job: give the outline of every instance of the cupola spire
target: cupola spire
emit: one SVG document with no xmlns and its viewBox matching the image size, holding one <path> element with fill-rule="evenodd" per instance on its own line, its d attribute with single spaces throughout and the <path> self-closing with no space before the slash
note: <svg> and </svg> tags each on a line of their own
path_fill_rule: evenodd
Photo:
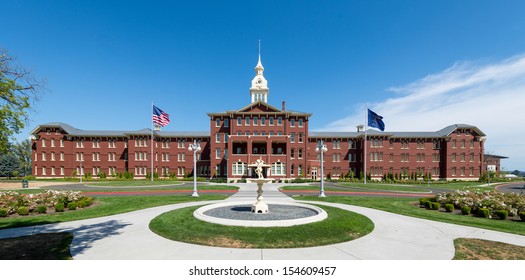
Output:
<svg viewBox="0 0 525 280">
<path fill-rule="evenodd" d="M 253 103 L 258 101 L 262 101 L 266 103 L 268 102 L 268 95 L 269 89 L 267 85 L 267 80 L 263 77 L 264 68 L 261 61 L 261 40 L 259 40 L 258 49 L 258 62 L 255 68 L 256 75 L 252 81 L 252 85 L 250 89 L 251 102 Z"/>
</svg>

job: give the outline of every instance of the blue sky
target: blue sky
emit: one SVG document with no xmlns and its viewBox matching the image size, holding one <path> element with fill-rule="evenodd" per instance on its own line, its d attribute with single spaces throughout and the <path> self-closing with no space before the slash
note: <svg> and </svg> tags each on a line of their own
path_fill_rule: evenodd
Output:
<svg viewBox="0 0 525 280">
<path fill-rule="evenodd" d="M 151 126 L 151 101 L 171 115 L 172 123 L 164 130 L 210 130 L 206 113 L 241 108 L 250 102 L 249 89 L 257 60 L 258 42 L 261 38 L 262 60 L 270 90 L 269 103 L 279 107 L 284 99 L 288 109 L 312 113 L 310 130 L 338 131 L 351 130 L 364 121 L 365 104 L 384 117 L 387 131 L 435 131 L 454 123 L 465 123 L 477 126 L 487 134 L 486 151 L 511 157 L 502 163 L 506 170 L 525 169 L 525 130 L 520 126 L 525 118 L 525 15 L 525 1 L 207 1 L 21 1 L 3 0 L 0 21 L 0 47 L 7 49 L 20 63 L 47 80 L 49 92 L 34 105 L 31 121 L 18 139 L 24 139 L 37 124 L 60 121 L 82 129 L 137 130 Z"/>
</svg>

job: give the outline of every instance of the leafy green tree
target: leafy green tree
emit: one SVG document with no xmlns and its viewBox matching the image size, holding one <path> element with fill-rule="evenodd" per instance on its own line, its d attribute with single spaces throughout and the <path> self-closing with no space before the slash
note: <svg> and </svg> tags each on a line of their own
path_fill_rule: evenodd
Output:
<svg viewBox="0 0 525 280">
<path fill-rule="evenodd" d="M 14 58 L 9 55 L 8 51 L 4 49 L 0 49 L 0 153 L 7 153 L 9 140 L 12 135 L 19 133 L 25 126 L 28 122 L 29 112 L 32 103 L 37 100 L 40 95 L 44 92 L 44 82 L 35 78 L 31 72 L 24 67 L 16 64 Z"/>
<path fill-rule="evenodd" d="M 18 173 L 24 176 L 32 174 L 31 171 L 31 163 L 32 159 L 31 142 L 30 140 L 23 140 L 23 141 L 15 144 L 11 146 L 11 153 L 16 157 L 18 164 Z"/>
</svg>

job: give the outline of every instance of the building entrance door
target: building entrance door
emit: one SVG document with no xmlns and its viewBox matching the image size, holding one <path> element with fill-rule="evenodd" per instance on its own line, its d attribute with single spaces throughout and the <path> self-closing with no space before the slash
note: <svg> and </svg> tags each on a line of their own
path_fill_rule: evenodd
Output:
<svg viewBox="0 0 525 280">
<path fill-rule="evenodd" d="M 315 167 L 312 167 L 311 173 L 311 177 L 313 180 L 317 180 L 317 167 L 313 166 Z"/>
</svg>

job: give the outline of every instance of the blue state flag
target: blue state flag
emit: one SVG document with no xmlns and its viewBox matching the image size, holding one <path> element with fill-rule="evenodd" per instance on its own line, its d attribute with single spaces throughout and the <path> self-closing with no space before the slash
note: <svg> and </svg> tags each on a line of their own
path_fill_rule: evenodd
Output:
<svg viewBox="0 0 525 280">
<path fill-rule="evenodd" d="M 377 128 L 382 131 L 386 130 L 385 129 L 385 125 L 383 121 L 382 122 L 383 117 L 368 109 L 368 126 Z"/>
</svg>

